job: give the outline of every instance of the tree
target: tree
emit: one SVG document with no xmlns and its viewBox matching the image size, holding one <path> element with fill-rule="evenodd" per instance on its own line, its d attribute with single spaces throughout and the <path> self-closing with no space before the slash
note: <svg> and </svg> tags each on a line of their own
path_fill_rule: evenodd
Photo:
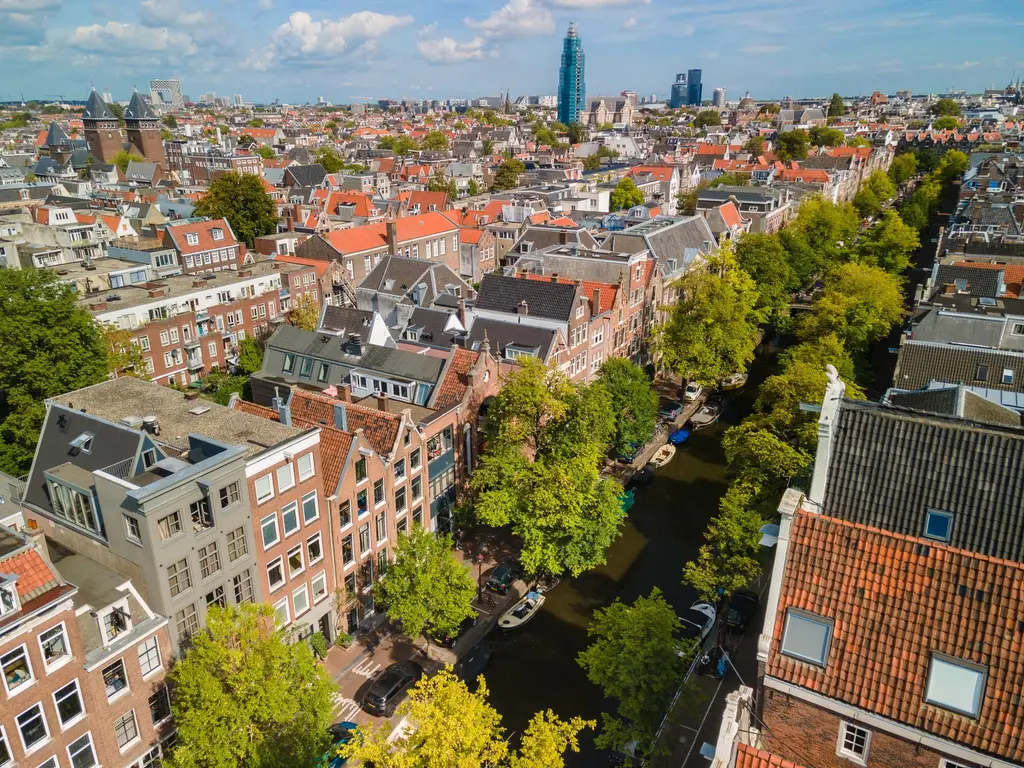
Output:
<svg viewBox="0 0 1024 768">
<path fill-rule="evenodd" d="M 754 280 L 759 297 L 756 307 L 775 325 L 787 312 L 791 293 L 800 286 L 789 260 L 789 256 L 776 235 L 761 233 L 749 233 L 740 238 L 736 246 L 736 257 L 739 264 Z"/>
<path fill-rule="evenodd" d="M 274 151 L 268 146 L 264 145 L 261 145 L 254 148 L 253 151 L 259 156 L 264 159 L 272 159 L 275 155 Z"/>
<path fill-rule="evenodd" d="M 319 324 L 320 310 L 318 303 L 306 292 L 293 302 L 288 314 L 290 323 L 294 326 L 307 331 L 316 330 Z"/>
<path fill-rule="evenodd" d="M 564 133 L 568 131 L 568 127 L 566 124 L 559 121 L 556 121 L 551 124 L 550 129 L 557 133 Z"/>
<path fill-rule="evenodd" d="M 388 568 L 387 578 L 378 581 L 375 587 L 375 595 L 386 608 L 389 619 L 397 625 L 405 635 L 414 639 L 424 634 L 426 638 L 457 634 L 457 629 L 463 620 L 475 614 L 471 603 L 476 593 L 476 586 L 468 568 L 455 558 L 452 552 L 452 538 L 448 535 L 437 535 L 414 525 L 407 535 L 399 537 L 395 550 L 396 561 Z"/>
<path fill-rule="evenodd" d="M 612 211 L 632 208 L 634 206 L 643 204 L 644 200 L 643 193 L 637 188 L 635 183 L 631 177 L 624 177 L 618 183 L 615 189 L 611 192 L 610 199 L 610 207 Z"/>
<path fill-rule="evenodd" d="M 561 372 L 547 370 L 539 360 L 521 357 L 519 364 L 505 379 L 488 412 L 485 447 L 470 483 L 475 495 L 474 513 L 483 524 L 497 527 L 509 525 L 522 543 L 521 559 L 528 573 L 557 575 L 567 571 L 574 576 L 605 562 L 606 550 L 616 536 L 624 516 L 621 505 L 621 487 L 614 480 L 602 479 L 598 469 L 615 429 L 610 394 L 603 386 L 571 384 Z"/>
<path fill-rule="evenodd" d="M 123 127 L 125 125 L 124 114 L 124 107 L 115 102 L 107 103 L 107 106 L 115 116 L 119 127 Z"/>
<path fill-rule="evenodd" d="M 450 179 L 446 179 L 442 176 L 435 176 L 428 181 L 427 190 L 433 192 L 443 192 L 448 194 L 449 198 L 453 200 L 458 197 L 458 190 L 454 178 Z"/>
<path fill-rule="evenodd" d="M 478 195 L 480 191 L 478 183 L 475 179 L 470 179 L 467 186 L 467 194 L 470 196 L 474 196 Z"/>
<path fill-rule="evenodd" d="M 264 121 L 260 118 L 252 118 L 247 123 L 249 127 L 256 128 L 260 128 L 264 125 Z"/>
<path fill-rule="evenodd" d="M 117 152 L 113 159 L 113 164 L 124 173 L 127 171 L 128 165 L 132 162 L 145 162 L 144 158 L 136 153 L 121 149 Z"/>
<path fill-rule="evenodd" d="M 953 130 L 957 129 L 960 123 L 959 118 L 952 116 L 942 116 L 936 118 L 932 123 L 933 128 L 937 130 Z"/>
<path fill-rule="evenodd" d="M 488 702 L 489 692 L 482 676 L 475 692 L 454 675 L 449 667 L 430 677 L 423 677 L 409 692 L 408 699 L 399 706 L 399 712 L 411 726 L 401 737 L 394 738 L 388 723 L 359 729 L 352 740 L 337 750 L 339 756 L 360 764 L 382 768 L 563 768 L 565 749 L 578 750 L 578 733 L 584 728 L 593 728 L 596 723 L 575 717 L 568 721 L 561 720 L 550 711 L 535 714 L 524 734 L 518 754 L 511 751 L 499 714 Z"/>
<path fill-rule="evenodd" d="M 809 138 L 807 132 L 800 130 L 794 130 L 778 133 L 775 140 L 775 152 L 777 159 L 784 161 L 795 160 L 802 160 L 806 158 L 809 150 Z"/>
<path fill-rule="evenodd" d="M 78 296 L 70 286 L 61 282 L 54 271 L 40 269 L 0 269 L 0 470 L 16 476 L 28 473 L 45 413 L 45 399 L 100 382 L 108 376 L 107 350 L 102 333 L 87 310 L 79 305 Z"/>
<path fill-rule="evenodd" d="M 859 230 L 860 220 L 856 211 L 850 203 L 833 204 L 819 196 L 803 199 L 796 218 L 780 232 L 780 238 L 790 257 L 790 262 L 800 282 L 805 284 L 812 276 L 825 274 L 837 265 L 848 260 Z"/>
<path fill-rule="evenodd" d="M 846 263 L 837 268 L 825 279 L 825 289 L 810 313 L 805 314 L 799 328 L 801 339 L 812 339 L 834 332 L 849 350 L 863 352 L 871 342 L 887 335 L 892 327 L 903 318 L 903 298 L 900 280 L 879 267 L 855 263 Z"/>
<path fill-rule="evenodd" d="M 860 216 L 864 218 L 877 215 L 885 204 L 892 200 L 896 193 L 896 188 L 889 176 L 886 172 L 879 170 L 874 172 L 865 180 L 853 201 L 853 205 L 857 210 Z"/>
<path fill-rule="evenodd" d="M 481 150 L 484 156 L 489 156 L 493 154 L 494 150 L 494 145 L 492 140 L 488 138 L 484 138 L 482 142 L 482 146 Z"/>
<path fill-rule="evenodd" d="M 701 110 L 696 116 L 693 123 L 695 128 L 700 129 L 708 127 L 721 125 L 721 114 L 716 110 Z"/>
<path fill-rule="evenodd" d="M 249 148 L 257 144 L 256 139 L 249 134 L 243 134 L 238 138 L 237 142 L 239 146 L 245 148 Z"/>
<path fill-rule="evenodd" d="M 696 214 L 696 208 L 700 191 L 708 188 L 712 186 L 708 181 L 702 180 L 694 187 L 678 194 L 676 199 L 677 211 L 680 215 L 692 216 Z"/>
<path fill-rule="evenodd" d="M 197 216 L 227 219 L 235 235 L 252 247 L 256 237 L 272 233 L 277 229 L 276 206 L 265 190 L 262 177 L 251 174 L 230 172 L 217 177 L 210 182 L 207 192 L 195 203 L 194 212 Z"/>
<path fill-rule="evenodd" d="M 655 587 L 647 597 L 641 596 L 631 606 L 617 600 L 607 607 L 597 609 L 587 631 L 591 642 L 576 658 L 589 680 L 601 688 L 605 696 L 617 700 L 616 714 L 603 713 L 601 731 L 596 742 L 600 748 L 620 750 L 633 740 L 645 744 L 652 740 L 673 694 L 683 679 L 686 661 L 680 656 L 676 636 L 681 625 L 675 611 Z"/>
<path fill-rule="evenodd" d="M 586 127 L 579 123 L 575 122 L 569 125 L 566 130 L 570 144 L 578 144 L 587 140 L 588 136 L 588 131 Z"/>
<path fill-rule="evenodd" d="M 339 129 L 338 123 L 334 120 L 330 120 L 325 123 L 325 129 L 333 136 L 331 137 L 336 137 Z"/>
<path fill-rule="evenodd" d="M 764 151 L 764 138 L 758 134 L 749 138 L 743 147 L 743 151 L 749 153 L 754 157 L 758 157 L 762 155 Z"/>
<path fill-rule="evenodd" d="M 438 130 L 428 132 L 421 142 L 422 149 L 432 151 L 443 151 L 448 149 L 449 145 L 448 139 L 446 135 L 443 131 Z"/>
<path fill-rule="evenodd" d="M 314 161 L 320 164 L 328 174 L 336 174 L 344 168 L 344 161 L 335 149 L 329 146 L 321 146 L 314 152 Z"/>
<path fill-rule="evenodd" d="M 959 117 L 962 113 L 959 105 L 953 98 L 941 98 L 928 109 L 930 113 L 937 116 L 950 116 Z"/>
<path fill-rule="evenodd" d="M 386 136 L 381 139 L 379 143 L 379 147 L 385 149 L 390 149 L 396 156 L 403 157 L 418 149 L 417 143 L 409 136 L 402 135 L 398 136 Z"/>
<path fill-rule="evenodd" d="M 670 308 L 669 320 L 655 331 L 655 348 L 661 356 L 662 364 L 688 379 L 709 385 L 734 372 L 744 370 L 753 359 L 759 333 L 758 324 L 766 318 L 756 309 L 759 298 L 757 288 L 753 280 L 738 264 L 728 245 L 724 243 L 717 254 L 709 257 L 708 269 L 690 271 L 677 282 L 680 299 Z"/>
<path fill-rule="evenodd" d="M 516 188 L 519 184 L 519 176 L 525 172 L 525 164 L 521 161 L 517 159 L 507 159 L 499 167 L 495 175 L 492 187 L 493 191 L 501 191 Z"/>
<path fill-rule="evenodd" d="M 326 728 L 332 723 L 334 685 L 305 642 L 290 642 L 284 631 L 275 628 L 275 612 L 270 605 L 245 603 L 225 609 L 214 606 L 207 613 L 207 631 L 193 635 L 189 651 L 173 665 L 169 676 L 173 686 L 172 710 L 178 739 L 168 762 L 170 768 L 233 768 L 240 765 L 268 768 L 284 765 L 314 768 L 329 744 Z"/>
<path fill-rule="evenodd" d="M 891 180 L 897 186 L 909 180 L 915 175 L 917 168 L 917 160 L 916 155 L 912 152 L 905 152 L 897 155 L 893 158 L 888 171 Z"/>
<path fill-rule="evenodd" d="M 822 126 L 815 126 L 810 129 L 808 136 L 809 140 L 812 145 L 817 147 L 824 146 L 834 147 L 843 145 L 846 136 L 839 130 Z"/>
<path fill-rule="evenodd" d="M 845 141 L 847 147 L 871 147 L 872 143 L 865 136 L 856 135 L 849 138 Z"/>
<path fill-rule="evenodd" d="M 247 336 L 239 342 L 239 360 L 238 367 L 241 372 L 246 375 L 250 375 L 258 371 L 262 368 L 264 352 L 262 347 L 257 339 L 251 336 Z"/>
<path fill-rule="evenodd" d="M 626 358 L 615 357 L 608 360 L 602 365 L 599 374 L 599 381 L 609 392 L 615 420 L 613 447 L 619 454 L 628 454 L 632 445 L 641 445 L 650 440 L 653 435 L 658 415 L 659 398 L 647 375 L 641 367 Z"/>
<path fill-rule="evenodd" d="M 102 328 L 103 337 L 107 352 L 107 367 L 111 375 L 115 378 L 122 376 L 131 376 L 141 378 L 148 378 L 142 352 L 140 348 L 129 331 L 112 324 L 104 324 Z"/>
<path fill-rule="evenodd" d="M 896 211 L 887 210 L 882 215 L 862 237 L 858 244 L 858 259 L 861 263 L 879 267 L 894 275 L 901 275 L 909 268 L 911 255 L 920 244 L 917 233 L 913 227 L 907 225 Z"/>
<path fill-rule="evenodd" d="M 25 182 L 30 184 L 35 182 L 39 179 L 35 174 L 31 172 L 27 172 L 24 177 Z"/>
<path fill-rule="evenodd" d="M 168 128 L 173 130 L 177 129 L 178 125 L 176 117 L 172 114 L 166 114 L 162 119 L 163 124 Z"/>
<path fill-rule="evenodd" d="M 832 95 L 828 110 L 828 117 L 841 117 L 845 112 L 845 105 L 841 96 L 837 92 Z"/>
</svg>

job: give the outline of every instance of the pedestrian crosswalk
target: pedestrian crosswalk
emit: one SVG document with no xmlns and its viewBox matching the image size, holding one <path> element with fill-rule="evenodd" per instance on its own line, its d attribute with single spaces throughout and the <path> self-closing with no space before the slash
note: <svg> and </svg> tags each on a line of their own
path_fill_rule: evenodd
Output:
<svg viewBox="0 0 1024 768">
<path fill-rule="evenodd" d="M 355 701 L 345 697 L 339 692 L 334 695 L 334 706 L 338 721 L 351 721 L 354 716 L 359 712 L 360 708 L 359 704 Z"/>
<path fill-rule="evenodd" d="M 374 662 L 372 658 L 368 658 L 358 663 L 351 671 L 354 674 L 364 677 L 368 679 L 373 677 L 382 667 L 381 663 Z"/>
</svg>

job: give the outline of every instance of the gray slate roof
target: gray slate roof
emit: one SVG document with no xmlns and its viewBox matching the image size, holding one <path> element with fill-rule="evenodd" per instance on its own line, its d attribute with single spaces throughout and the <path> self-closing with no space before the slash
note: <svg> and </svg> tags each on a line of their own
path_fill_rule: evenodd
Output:
<svg viewBox="0 0 1024 768">
<path fill-rule="evenodd" d="M 929 417 L 859 401 L 843 401 L 835 426 L 824 501 L 824 514 L 915 537 L 922 536 L 928 508 L 953 513 L 951 546 L 1024 563 L 1024 433 L 1024 429 L 988 426 L 940 416 Z"/>
<path fill-rule="evenodd" d="M 990 401 L 961 384 L 910 391 L 890 391 L 886 397 L 887 403 L 895 407 L 910 410 L 949 416 L 955 416 L 972 421 L 1018 427 L 1021 426 L 1021 415 L 1015 411 Z"/>
<path fill-rule="evenodd" d="M 975 267 L 947 264 L 938 266 L 935 282 L 936 289 L 941 290 L 942 286 L 950 284 L 955 285 L 957 280 L 966 280 L 967 290 L 971 295 L 980 296 L 985 296 L 994 298 L 999 296 L 1004 285 L 1004 271 L 981 267 Z"/>
<path fill-rule="evenodd" d="M 318 163 L 306 165 L 294 165 L 288 166 L 285 170 L 285 179 L 292 179 L 288 186 L 297 187 L 318 187 L 322 185 L 327 175 L 326 170 Z"/>
<path fill-rule="evenodd" d="M 325 309 L 320 328 L 345 336 L 352 333 L 359 333 L 365 338 L 373 318 L 373 312 L 347 307 L 328 305 Z"/>
<path fill-rule="evenodd" d="M 102 99 L 97 91 L 93 88 L 87 101 L 83 114 L 83 118 L 101 120 L 114 120 L 115 116 L 108 106 Z"/>
<path fill-rule="evenodd" d="M 912 338 L 917 341 L 940 342 L 998 348 L 1002 337 L 1005 321 L 998 316 L 963 312 L 952 312 L 932 309 L 923 314 L 913 328 Z"/>
<path fill-rule="evenodd" d="M 552 319 L 564 322 L 569 321 L 574 305 L 574 300 L 579 289 L 577 285 L 514 278 L 491 273 L 484 276 L 475 304 L 477 310 L 489 310 L 515 314 L 521 302 L 526 301 L 529 316 Z"/>
<path fill-rule="evenodd" d="M 894 378 L 894 386 L 901 389 L 920 389 L 935 381 L 966 384 L 971 386 L 1017 392 L 1024 392 L 1024 354 L 1010 351 L 969 347 L 923 341 L 906 340 L 900 348 Z M 1004 384 L 1001 377 L 1005 368 L 1013 371 L 1012 382 Z M 987 373 L 986 379 L 978 379 L 979 373 Z M 987 366 L 987 372 L 979 370 L 979 366 Z"/>
<path fill-rule="evenodd" d="M 49 125 L 45 143 L 46 147 L 63 146 L 67 146 L 71 143 L 69 138 L 56 121 L 51 121 Z"/>
<path fill-rule="evenodd" d="M 537 349 L 537 355 L 539 359 L 546 362 L 553 349 L 557 334 L 555 330 L 485 318 L 476 318 L 466 342 L 466 348 L 476 351 L 482 348 L 484 335 L 486 334 L 493 354 L 504 358 L 506 348 L 511 345 L 525 349 Z"/>
<path fill-rule="evenodd" d="M 128 106 L 123 113 L 126 120 L 153 120 L 157 117 L 151 108 L 142 97 L 140 93 L 136 90 L 133 94 Z"/>
</svg>

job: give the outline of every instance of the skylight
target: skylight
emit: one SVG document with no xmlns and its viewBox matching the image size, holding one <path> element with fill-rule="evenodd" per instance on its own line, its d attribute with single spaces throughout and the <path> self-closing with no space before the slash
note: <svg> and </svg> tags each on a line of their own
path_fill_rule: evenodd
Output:
<svg viewBox="0 0 1024 768">
<path fill-rule="evenodd" d="M 985 667 L 936 653 L 931 656 L 925 697 L 925 701 L 943 708 L 975 717 L 979 714 L 985 681 L 986 673 Z"/>
<path fill-rule="evenodd" d="M 787 610 L 781 648 L 783 654 L 824 667 L 827 657 L 831 638 L 832 624 L 829 620 L 809 614 L 792 610 Z"/>
</svg>

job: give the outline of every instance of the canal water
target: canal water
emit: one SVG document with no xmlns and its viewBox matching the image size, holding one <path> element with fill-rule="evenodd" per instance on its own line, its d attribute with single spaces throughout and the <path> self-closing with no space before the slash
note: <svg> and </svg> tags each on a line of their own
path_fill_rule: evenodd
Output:
<svg viewBox="0 0 1024 768">
<path fill-rule="evenodd" d="M 609 550 L 607 565 L 573 579 L 566 578 L 550 593 L 540 613 L 523 630 L 490 636 L 496 650 L 484 674 L 496 709 L 503 715 L 503 724 L 516 741 L 534 713 L 548 708 L 564 718 L 576 715 L 600 721 L 600 712 L 613 710 L 576 662 L 577 655 L 587 644 L 587 630 L 595 609 L 611 604 L 617 597 L 628 603 L 658 587 L 677 610 L 685 609 L 697 598 L 693 589 L 680 581 L 684 564 L 695 557 L 708 522 L 716 513 L 719 499 L 726 489 L 725 462 L 720 440 L 724 430 L 740 421 L 750 410 L 758 385 L 770 371 L 767 362 L 760 358 L 754 363 L 747 388 L 729 395 L 723 416 L 715 426 L 694 434 L 650 485 L 636 489 L 636 500 L 621 535 Z M 605 766 L 605 760 L 594 747 L 592 730 L 581 739 L 581 754 L 567 756 L 567 767 Z"/>
</svg>

